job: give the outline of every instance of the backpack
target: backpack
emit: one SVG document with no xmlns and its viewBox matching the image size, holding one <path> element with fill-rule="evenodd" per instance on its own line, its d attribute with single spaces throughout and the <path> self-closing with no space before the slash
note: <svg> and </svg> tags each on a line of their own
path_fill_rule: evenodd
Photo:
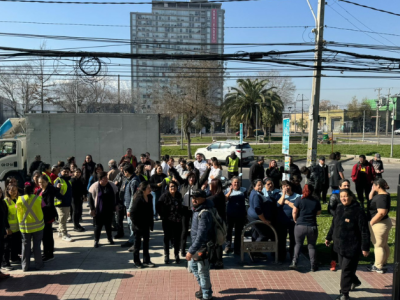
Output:
<svg viewBox="0 0 400 300">
<path fill-rule="evenodd" d="M 225 223 L 221 218 L 217 211 L 215 207 L 210 209 L 204 209 L 199 213 L 198 218 L 200 219 L 202 212 L 206 211 L 210 212 L 213 218 L 214 224 L 213 228 L 214 232 L 214 238 L 207 243 L 207 253 L 203 259 L 207 258 L 211 264 L 217 263 L 218 259 L 223 259 L 218 252 L 219 249 L 223 244 L 226 240 L 227 231 Z"/>
<path fill-rule="evenodd" d="M 216 209 L 214 207 L 210 209 L 203 209 L 198 215 L 199 220 L 200 218 L 202 213 L 205 212 L 210 212 L 213 218 L 214 222 L 214 227 L 213 225 L 214 233 L 214 238 L 212 242 L 217 246 L 221 246 L 225 243 L 226 239 L 227 231 L 226 226 L 222 219 L 219 215 Z"/>
</svg>

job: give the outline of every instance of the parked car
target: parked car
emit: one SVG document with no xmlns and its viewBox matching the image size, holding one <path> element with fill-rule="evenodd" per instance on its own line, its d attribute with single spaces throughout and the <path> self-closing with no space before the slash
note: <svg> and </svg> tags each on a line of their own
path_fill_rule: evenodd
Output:
<svg viewBox="0 0 400 300">
<path fill-rule="evenodd" d="M 225 141 L 218 141 L 213 143 L 205 148 L 197 148 L 195 155 L 199 153 L 203 155 L 205 159 L 211 159 L 211 157 L 216 157 L 220 162 L 225 163 L 226 159 L 231 153 L 232 151 L 236 151 L 237 157 L 238 155 L 239 159 L 242 151 L 242 160 L 243 166 L 247 165 L 254 160 L 254 153 L 249 143 L 245 142 L 241 146 L 237 140 L 229 140 Z"/>
<path fill-rule="evenodd" d="M 397 135 L 399 135 L 400 133 L 400 129 L 396 129 L 395 131 L 394 129 L 394 134 Z"/>
</svg>

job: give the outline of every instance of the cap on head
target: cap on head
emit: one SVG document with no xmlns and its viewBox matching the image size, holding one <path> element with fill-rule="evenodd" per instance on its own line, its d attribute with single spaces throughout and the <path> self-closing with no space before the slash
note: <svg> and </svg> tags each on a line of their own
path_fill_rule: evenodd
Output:
<svg viewBox="0 0 400 300">
<path fill-rule="evenodd" d="M 320 155 L 319 160 L 325 161 L 325 156 L 321 156 Z"/>
<path fill-rule="evenodd" d="M 207 196 L 206 192 L 204 190 L 198 189 L 199 190 L 194 190 L 191 196 L 193 198 L 206 198 Z"/>
<path fill-rule="evenodd" d="M 262 156 L 258 156 L 257 158 L 257 162 L 264 161 L 264 157 Z"/>
<path fill-rule="evenodd" d="M 381 157 L 381 156 L 378 152 L 377 154 L 376 152 L 375 157 L 380 159 Z"/>
</svg>

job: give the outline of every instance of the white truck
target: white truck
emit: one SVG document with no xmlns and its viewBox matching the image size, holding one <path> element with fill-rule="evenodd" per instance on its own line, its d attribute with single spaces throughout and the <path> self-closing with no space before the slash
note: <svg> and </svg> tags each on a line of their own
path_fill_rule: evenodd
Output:
<svg viewBox="0 0 400 300">
<path fill-rule="evenodd" d="M 16 177 L 21 185 L 28 177 L 29 167 L 36 155 L 40 155 L 43 162 L 56 165 L 58 161 L 66 161 L 68 157 L 75 156 L 78 167 L 81 167 L 87 154 L 91 154 L 94 162 L 103 164 L 106 171 L 109 159 L 119 160 L 125 153 L 127 148 L 132 148 L 132 152 L 139 159 L 140 154 L 148 151 L 154 159 L 158 159 L 161 153 L 160 142 L 159 114 L 70 114 L 29 114 L 24 118 L 7 120 L 0 128 L 0 181 L 4 181 L 7 177 L 12 176 Z"/>
</svg>

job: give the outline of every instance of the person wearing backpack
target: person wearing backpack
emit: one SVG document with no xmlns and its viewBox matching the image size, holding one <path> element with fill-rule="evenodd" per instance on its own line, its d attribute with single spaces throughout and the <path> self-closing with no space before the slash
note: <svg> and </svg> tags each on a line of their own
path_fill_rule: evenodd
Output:
<svg viewBox="0 0 400 300">
<path fill-rule="evenodd" d="M 210 277 L 210 267 L 209 248 L 218 238 L 216 228 L 219 227 L 216 221 L 217 217 L 221 220 L 216 210 L 212 201 L 206 199 L 206 192 L 200 189 L 198 189 L 193 191 L 191 198 L 193 210 L 193 216 L 191 230 L 191 237 L 192 243 L 186 255 L 186 260 L 189 261 L 189 266 L 196 279 L 200 286 L 199 291 L 195 293 L 196 298 L 201 299 L 212 299 L 212 289 Z"/>
</svg>

